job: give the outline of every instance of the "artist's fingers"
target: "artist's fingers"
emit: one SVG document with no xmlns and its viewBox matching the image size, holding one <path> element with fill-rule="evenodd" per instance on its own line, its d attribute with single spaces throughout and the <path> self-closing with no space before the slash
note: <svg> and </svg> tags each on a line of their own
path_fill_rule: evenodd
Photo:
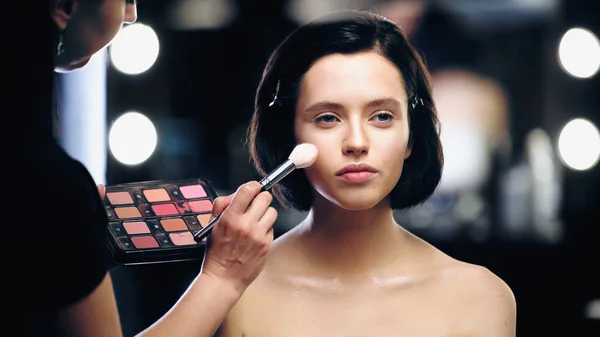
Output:
<svg viewBox="0 0 600 337">
<path fill-rule="evenodd" d="M 214 201 L 211 218 L 211 220 L 217 216 L 225 211 L 225 210 L 230 204 L 234 196 L 234 194 L 232 194 L 228 196 L 217 197 Z"/>
<path fill-rule="evenodd" d="M 272 226 L 268 231 L 267 230 L 266 237 L 267 239 L 270 244 L 271 245 L 272 245 L 274 238 L 274 230 Z"/>
<path fill-rule="evenodd" d="M 268 208 L 258 222 L 258 226 L 264 230 L 263 233 L 268 233 L 273 230 L 273 226 L 278 216 L 278 213 L 276 209 L 272 207 L 268 207 Z"/>
<path fill-rule="evenodd" d="M 256 221 L 262 218 L 265 213 L 270 205 L 273 199 L 272 195 L 268 192 L 265 191 L 260 193 L 254 198 L 246 211 L 246 214 Z"/>
<path fill-rule="evenodd" d="M 106 187 L 102 184 L 98 184 L 97 187 L 99 194 L 102 200 L 104 200 L 106 193 Z"/>
<path fill-rule="evenodd" d="M 262 186 L 256 181 L 252 181 L 247 183 L 240 186 L 237 190 L 227 210 L 239 215 L 246 213 L 247 208 L 260 191 Z"/>
</svg>

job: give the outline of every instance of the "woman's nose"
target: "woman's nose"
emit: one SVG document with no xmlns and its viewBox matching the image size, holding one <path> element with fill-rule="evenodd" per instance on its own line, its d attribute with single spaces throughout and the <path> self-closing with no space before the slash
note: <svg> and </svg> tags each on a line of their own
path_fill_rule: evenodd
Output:
<svg viewBox="0 0 600 337">
<path fill-rule="evenodd" d="M 365 130 L 363 125 L 358 122 L 354 122 L 349 125 L 348 135 L 345 140 L 343 146 L 343 150 L 344 154 L 353 155 L 364 154 L 368 153 L 369 146 L 368 137 Z"/>
</svg>

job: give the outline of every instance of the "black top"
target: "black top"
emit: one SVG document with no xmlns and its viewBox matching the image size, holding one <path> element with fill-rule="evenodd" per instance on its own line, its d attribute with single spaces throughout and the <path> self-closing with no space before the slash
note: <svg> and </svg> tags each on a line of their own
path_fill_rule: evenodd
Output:
<svg viewBox="0 0 600 337">
<path fill-rule="evenodd" d="M 0 299 L 6 310 L 0 317 L 1 335 L 14 336 L 57 336 L 55 316 L 61 309 L 84 298 L 96 288 L 107 273 L 110 260 L 104 237 L 107 217 L 95 183 L 83 165 L 68 156 L 53 137 L 54 74 L 53 69 L 53 57 L 56 47 L 56 28 L 50 18 L 48 0 L 36 1 L 10 1 L 2 4 L 3 12 L 12 13 L 6 20 L 0 20 L 2 31 L 10 32 L 1 46 L 2 62 L 0 70 L 0 79 L 4 82 L 0 91 L 0 165 L 2 172 L 0 183 L 1 205 L 1 234 L 0 254 L 2 270 L 0 274 Z"/>
<path fill-rule="evenodd" d="M 106 275 L 110 259 L 103 236 L 107 220 L 95 183 L 83 165 L 71 159 L 55 142 L 37 147 L 30 147 L 20 156 L 11 157 L 3 188 L 5 195 L 2 202 L 6 216 L 3 220 L 3 242 L 0 249 L 4 266 L 0 296 L 9 313 L 8 317 L 1 315 L 2 324 L 11 336 L 52 336 L 53 316 L 62 308 L 83 298 L 92 292 Z"/>
</svg>

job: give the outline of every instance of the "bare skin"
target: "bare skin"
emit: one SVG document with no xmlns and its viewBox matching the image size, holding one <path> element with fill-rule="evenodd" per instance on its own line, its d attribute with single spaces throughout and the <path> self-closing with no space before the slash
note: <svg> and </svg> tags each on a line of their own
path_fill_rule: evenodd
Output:
<svg viewBox="0 0 600 337">
<path fill-rule="evenodd" d="M 501 337 L 515 336 L 516 315 L 515 300 L 511 290 L 502 280 L 485 268 L 456 260 L 405 230 L 395 222 L 388 195 L 402 174 L 402 162 L 412 154 L 408 144 L 407 99 L 399 71 L 389 62 L 376 53 L 367 52 L 348 55 L 330 55 L 318 60 L 304 76 L 298 104 L 295 131 L 298 142 L 312 142 L 319 150 L 318 160 L 306 173 L 315 191 L 315 200 L 306 219 L 292 230 L 276 240 L 264 270 L 247 289 L 222 324 L 218 336 L 222 337 L 379 336 L 458 336 Z M 335 173 L 344 166 L 355 162 L 369 164 L 377 171 L 368 182 L 352 184 Z M 315 102 L 330 102 L 321 107 Z M 379 101 L 388 103 L 376 105 L 370 103 Z"/>
<path fill-rule="evenodd" d="M 263 272 L 247 290 L 224 322 L 219 336 L 267 337 L 272 336 L 465 336 L 515 336 L 515 305 L 512 293 L 505 283 L 487 269 L 455 260 L 435 248 L 398 227 L 398 235 L 405 244 L 404 248 L 411 251 L 411 257 L 398 257 L 390 266 L 390 270 L 370 273 L 366 270 L 361 274 L 335 277 L 321 273 L 311 265 L 303 255 L 302 239 L 297 229 L 278 240 L 272 252 L 272 256 Z M 347 261 L 351 263 L 352 256 L 346 256 Z"/>
</svg>

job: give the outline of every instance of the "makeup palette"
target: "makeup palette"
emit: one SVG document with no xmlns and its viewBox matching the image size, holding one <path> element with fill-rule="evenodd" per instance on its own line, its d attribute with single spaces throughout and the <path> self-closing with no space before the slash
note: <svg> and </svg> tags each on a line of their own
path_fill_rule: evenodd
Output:
<svg viewBox="0 0 600 337">
<path fill-rule="evenodd" d="M 209 182 L 205 178 L 180 181 L 152 181 L 106 186 L 105 206 L 109 221 L 107 232 L 109 248 L 117 264 L 135 264 L 158 263 L 197 259 L 202 259 L 206 241 L 196 242 L 192 235 L 209 222 L 216 193 Z"/>
</svg>

